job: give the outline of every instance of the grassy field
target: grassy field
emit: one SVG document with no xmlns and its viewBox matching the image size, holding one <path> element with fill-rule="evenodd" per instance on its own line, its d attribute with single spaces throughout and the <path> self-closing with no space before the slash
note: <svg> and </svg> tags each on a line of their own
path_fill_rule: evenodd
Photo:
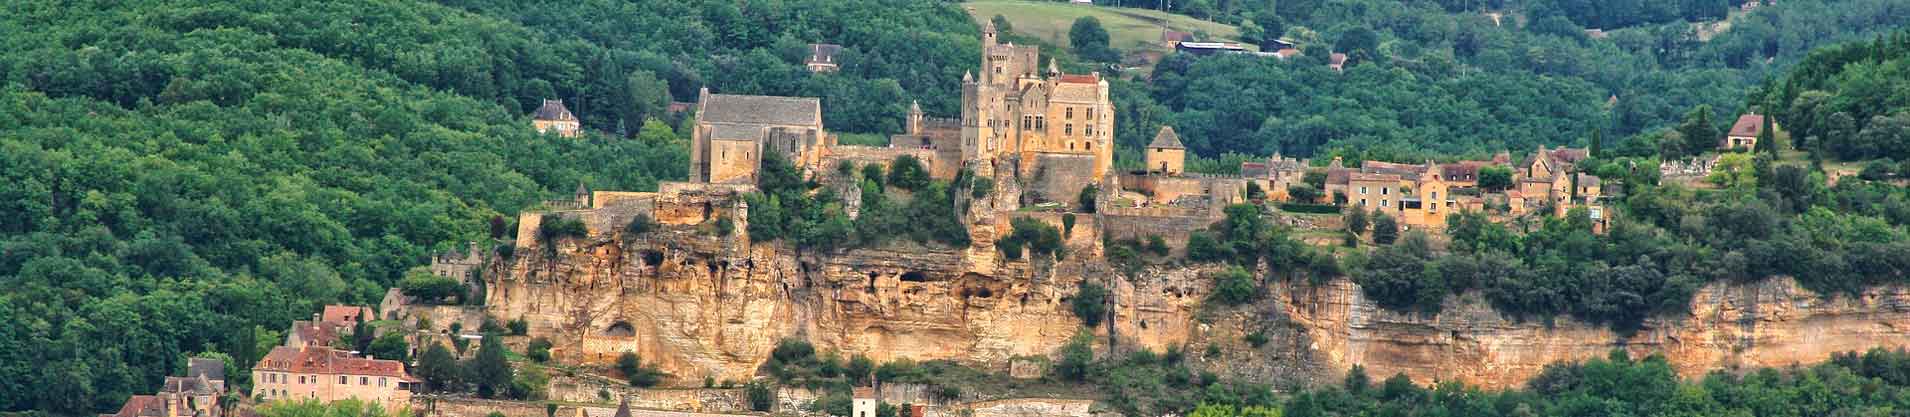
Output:
<svg viewBox="0 0 1910 417">
<path fill-rule="evenodd" d="M 1045 2 L 1010 0 L 981 0 L 964 3 L 964 7 L 979 23 L 1000 14 L 1009 20 L 1015 33 L 1036 37 L 1055 45 L 1068 46 L 1068 33 L 1075 19 L 1084 16 L 1095 16 L 1109 32 L 1111 46 L 1126 51 L 1165 50 L 1159 43 L 1163 27 L 1184 32 L 1201 33 L 1228 41 L 1237 40 L 1238 30 L 1232 26 L 1153 10 L 1119 7 L 1076 5 L 1059 2 Z"/>
</svg>

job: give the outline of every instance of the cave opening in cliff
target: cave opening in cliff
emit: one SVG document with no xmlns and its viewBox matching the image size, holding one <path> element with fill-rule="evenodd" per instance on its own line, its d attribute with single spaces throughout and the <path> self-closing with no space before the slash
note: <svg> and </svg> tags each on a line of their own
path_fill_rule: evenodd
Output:
<svg viewBox="0 0 1910 417">
<path fill-rule="evenodd" d="M 660 265 L 664 258 L 662 251 L 650 250 L 645 250 L 641 252 L 641 257 L 644 265 L 648 267 L 655 267 Z"/>
<path fill-rule="evenodd" d="M 617 321 L 609 326 L 604 332 L 606 336 L 619 337 L 630 337 L 634 336 L 634 328 L 626 322 L 622 321 Z"/>
<path fill-rule="evenodd" d="M 928 278 L 926 274 L 920 271 L 909 271 L 901 275 L 901 280 L 905 282 L 927 282 Z"/>
</svg>

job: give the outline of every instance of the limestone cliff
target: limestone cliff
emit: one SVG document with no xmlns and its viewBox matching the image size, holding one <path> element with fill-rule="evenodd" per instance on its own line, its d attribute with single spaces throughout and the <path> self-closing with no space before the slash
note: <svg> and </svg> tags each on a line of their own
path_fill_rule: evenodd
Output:
<svg viewBox="0 0 1910 417">
<path fill-rule="evenodd" d="M 1783 366 L 1824 361 L 1832 352 L 1910 345 L 1910 292 L 1900 287 L 1876 288 L 1857 297 L 1822 298 L 1783 278 L 1751 284 L 1711 284 L 1695 295 L 1689 314 L 1652 319 L 1635 335 L 1621 337 L 1602 326 L 1570 321 L 1517 321 L 1499 314 L 1473 295 L 1449 300 L 1442 314 L 1427 316 L 1385 311 L 1363 297 L 1357 285 L 1342 279 L 1319 286 L 1281 282 L 1266 284 L 1268 298 L 1258 305 L 1233 309 L 1201 307 L 1210 286 L 1203 267 L 1154 267 L 1126 279 L 1092 258 L 1092 242 L 1064 262 L 1003 262 L 989 257 L 981 269 L 973 251 L 908 246 L 829 253 L 801 253 L 785 245 L 750 244 L 688 228 L 670 228 L 635 238 L 600 236 L 562 241 L 552 251 L 530 245 L 488 276 L 487 310 L 497 318 L 528 318 L 534 334 L 553 338 L 560 360 L 608 364 L 622 351 L 632 351 L 677 377 L 677 385 L 698 385 L 705 375 L 724 381 L 750 378 L 782 337 L 805 337 L 820 349 L 865 354 L 873 358 L 951 359 L 1004 371 L 1013 357 L 1051 354 L 1081 327 L 1068 308 L 1068 298 L 1083 279 L 1112 283 L 1111 319 L 1095 332 L 1118 349 L 1182 347 L 1201 367 L 1287 386 L 1334 377 L 1356 363 L 1378 376 L 1402 372 L 1419 381 L 1458 380 L 1489 387 L 1516 386 L 1550 363 L 1599 357 L 1620 346 L 1638 356 L 1661 351 L 1686 376 L 1735 367 Z M 1248 347 L 1242 336 L 1258 332 L 1269 340 L 1259 347 Z"/>
</svg>

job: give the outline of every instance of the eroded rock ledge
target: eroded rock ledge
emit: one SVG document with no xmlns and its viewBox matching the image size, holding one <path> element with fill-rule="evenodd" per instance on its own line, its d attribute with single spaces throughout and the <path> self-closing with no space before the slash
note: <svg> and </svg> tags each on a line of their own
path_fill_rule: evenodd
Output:
<svg viewBox="0 0 1910 417">
<path fill-rule="evenodd" d="M 1127 279 L 1094 259 L 1092 247 L 1063 262 L 1005 262 L 992 259 L 986 272 L 977 272 L 972 251 L 909 245 L 831 253 L 802 253 L 782 244 L 739 245 L 690 230 L 669 229 L 627 241 L 607 236 L 562 241 L 552 252 L 533 245 L 487 275 L 487 311 L 500 318 L 527 318 L 535 335 L 551 337 L 561 361 L 609 364 L 621 351 L 634 351 L 676 377 L 679 385 L 700 384 L 704 376 L 739 381 L 751 377 L 781 338 L 804 337 L 821 349 L 864 354 L 874 359 L 950 359 L 989 369 L 1008 370 L 1017 357 L 1049 356 L 1082 327 L 1069 310 L 1069 298 L 1084 278 L 1108 284 L 1113 291 L 1112 319 L 1097 330 L 1101 348 L 1166 350 L 1178 346 L 1200 367 L 1286 386 L 1335 377 L 1357 363 L 1376 376 L 1403 372 L 1418 381 L 1457 380 L 1488 387 L 1513 387 L 1536 375 L 1548 363 L 1605 356 L 1613 348 L 1627 348 L 1636 357 L 1661 351 L 1684 376 L 1698 376 L 1710 370 L 1807 364 L 1825 360 L 1834 352 L 1910 345 L 1910 291 L 1897 286 L 1872 289 L 1857 297 L 1821 297 L 1784 278 L 1749 284 L 1714 283 L 1697 292 L 1688 315 L 1653 318 L 1636 334 L 1625 338 L 1603 327 L 1562 318 L 1551 322 L 1509 319 L 1473 296 L 1450 299 L 1443 313 L 1429 316 L 1386 311 L 1363 297 L 1357 285 L 1343 279 L 1315 287 L 1302 283 L 1270 282 L 1266 299 L 1256 306 L 1203 310 L 1200 303 L 1209 290 L 1205 266 L 1155 266 Z M 1258 348 L 1248 346 L 1242 336 L 1258 331 L 1271 339 Z M 1220 355 L 1204 355 L 1211 344 Z"/>
</svg>

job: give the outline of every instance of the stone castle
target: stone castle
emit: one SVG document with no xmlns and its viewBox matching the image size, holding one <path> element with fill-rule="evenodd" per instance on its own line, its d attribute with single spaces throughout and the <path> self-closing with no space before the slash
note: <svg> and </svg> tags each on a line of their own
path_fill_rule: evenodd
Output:
<svg viewBox="0 0 1910 417">
<path fill-rule="evenodd" d="M 1544 208 L 1597 202 L 1596 192 L 1572 194 L 1570 176 L 1570 164 L 1585 158 L 1581 150 L 1546 150 L 1517 165 L 1510 158 L 1417 165 L 1368 161 L 1350 169 L 1337 161 L 1324 167 L 1280 155 L 1243 163 L 1239 175 L 1188 173 L 1185 146 L 1172 128 L 1163 126 L 1143 151 L 1143 169 L 1114 170 L 1113 111 L 1106 80 L 1099 74 L 1070 75 L 1040 64 L 1035 47 L 996 43 L 994 28 L 984 27 L 982 68 L 965 76 L 960 116 L 938 119 L 911 105 L 903 131 L 883 146 L 843 145 L 823 124 L 820 99 L 700 93 L 693 125 L 690 181 L 661 183 L 655 192 L 588 191 L 519 215 L 515 255 L 485 265 L 485 313 L 501 319 L 524 319 L 532 335 L 551 338 L 554 358 L 573 363 L 606 364 L 631 351 L 688 385 L 704 379 L 747 381 L 782 338 L 806 338 L 819 348 L 875 358 L 945 359 L 1037 376 L 1045 359 L 1082 328 L 1068 302 L 1082 282 L 1101 282 L 1113 291 L 1109 317 L 1094 333 L 1130 349 L 1222 345 L 1231 350 L 1255 319 L 1209 325 L 1197 319 L 1213 267 L 1196 265 L 1153 268 L 1144 279 L 1126 279 L 1103 259 L 1109 241 L 1159 237 L 1173 252 L 1183 252 L 1190 234 L 1217 222 L 1228 205 L 1253 201 L 1343 205 L 1392 214 L 1408 227 L 1441 229 L 1445 213 L 1490 206 Z M 752 242 L 748 235 L 749 203 L 766 154 L 779 153 L 823 187 L 853 186 L 840 167 L 886 165 L 906 155 L 943 180 L 966 174 L 994 179 L 990 193 L 960 193 L 956 201 L 973 243 L 965 247 L 905 244 L 825 252 L 800 250 L 787 242 Z M 1239 370 L 1310 378 L 1365 361 L 1370 369 L 1402 370 L 1416 377 L 1455 375 L 1375 358 L 1339 357 L 1294 340 L 1287 350 L 1255 360 L 1293 361 L 1294 368 Z M 1002 256 L 993 243 L 1023 217 L 1064 229 L 1065 259 Z M 1333 287 L 1296 289 L 1287 313 L 1296 320 L 1318 317 L 1316 296 L 1372 307 L 1353 290 Z M 1483 166 L 1507 166 L 1528 187 L 1497 193 L 1472 192 Z M 547 215 L 583 222 L 588 235 L 547 242 L 534 238 Z M 1317 341 L 1364 342 L 1337 322 L 1317 321 L 1293 326 Z M 1092 208 L 1075 204 L 1084 189 L 1100 190 Z M 1313 201 L 1303 201 L 1288 190 L 1312 187 L 1318 183 Z M 629 225 L 645 217 L 656 223 L 634 234 Z M 856 201 L 845 197 L 844 212 L 854 217 Z"/>
<path fill-rule="evenodd" d="M 937 179 L 952 179 L 962 168 L 983 176 L 1015 176 L 1036 187 L 1038 200 L 1057 201 L 1072 197 L 1083 187 L 1100 184 L 1113 166 L 1114 106 L 1109 96 L 1108 82 L 1099 73 L 1065 74 L 1051 62 L 1043 70 L 1037 46 L 997 43 L 997 30 L 990 24 L 983 27 L 981 69 L 963 74 L 961 115 L 953 119 L 931 118 L 912 103 L 903 133 L 891 136 L 888 146 L 844 146 L 823 126 L 819 99 L 715 94 L 705 89 L 701 94 L 693 136 L 691 182 L 706 183 L 753 184 L 765 152 L 779 152 L 810 174 L 824 173 L 844 162 L 885 165 L 897 157 L 908 154 L 923 162 Z"/>
</svg>

